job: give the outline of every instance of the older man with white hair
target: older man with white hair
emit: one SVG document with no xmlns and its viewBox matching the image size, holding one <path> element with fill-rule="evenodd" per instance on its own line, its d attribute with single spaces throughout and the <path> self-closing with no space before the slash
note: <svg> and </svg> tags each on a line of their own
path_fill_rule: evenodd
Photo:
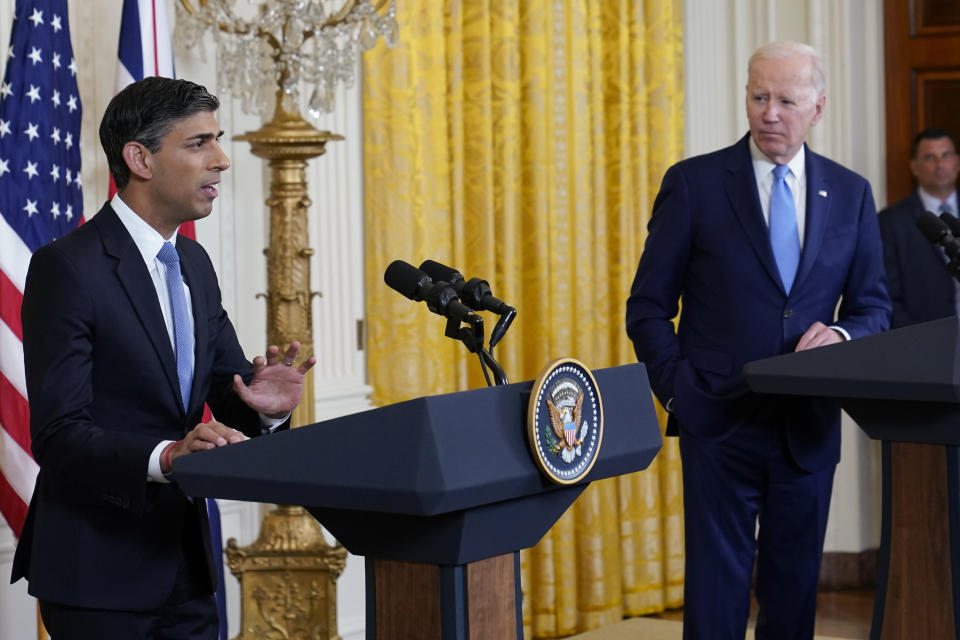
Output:
<svg viewBox="0 0 960 640">
<path fill-rule="evenodd" d="M 808 132 L 821 118 L 826 103 L 823 65 L 815 49 L 798 43 L 772 43 L 759 48 L 749 60 L 746 105 L 750 131 L 734 146 L 679 162 L 667 171 L 655 202 L 645 246 L 627 305 L 626 326 L 639 360 L 646 364 L 653 390 L 670 413 L 668 435 L 679 435 L 683 469 L 686 547 L 684 638 L 743 639 L 747 630 L 752 570 L 756 565 L 757 639 L 813 638 L 817 585 L 834 471 L 840 455 L 839 409 L 830 402 L 811 398 L 763 396 L 749 392 L 741 372 L 744 364 L 751 361 L 846 340 L 888 329 L 891 307 L 884 280 L 883 256 L 871 188 L 864 178 L 811 151 L 804 143 Z M 682 310 L 676 330 L 673 324 L 682 297 Z"/>
</svg>

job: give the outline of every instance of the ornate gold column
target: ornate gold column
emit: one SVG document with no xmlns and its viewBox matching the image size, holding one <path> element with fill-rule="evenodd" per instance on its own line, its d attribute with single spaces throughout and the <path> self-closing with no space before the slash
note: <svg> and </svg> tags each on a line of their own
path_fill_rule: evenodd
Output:
<svg viewBox="0 0 960 640">
<path fill-rule="evenodd" d="M 345 566 L 346 551 L 339 543 L 331 547 L 324 539 L 320 524 L 300 506 L 279 506 L 265 516 L 258 539 L 248 547 L 240 548 L 235 539 L 229 539 L 226 551 L 228 567 L 241 583 L 241 633 L 235 640 L 259 640 L 275 634 L 279 638 L 327 638 L 337 640 L 336 581 Z M 342 136 L 313 128 L 297 113 L 286 112 L 279 95 L 274 118 L 260 129 L 235 137 L 250 142 L 253 154 L 268 160 L 271 173 L 270 195 L 266 202 L 270 210 L 270 243 L 264 251 L 267 257 L 268 287 L 266 295 L 268 342 L 286 348 L 294 339 L 301 342 L 300 359 L 313 356 L 312 301 L 314 293 L 310 287 L 310 259 L 314 252 L 308 245 L 307 209 L 310 205 L 305 174 L 308 159 L 322 155 L 328 140 L 342 140 Z M 314 423 L 313 371 L 306 376 L 302 401 L 292 416 L 292 426 L 297 427 Z"/>
<path fill-rule="evenodd" d="M 285 111 L 279 94 L 274 118 L 259 130 L 240 135 L 234 138 L 250 142 L 254 155 L 267 159 L 271 172 L 270 197 L 265 201 L 270 210 L 270 241 L 266 249 L 268 278 L 267 303 L 267 343 L 285 348 L 296 339 L 301 342 L 300 358 L 305 359 L 313 355 L 312 312 L 312 297 L 320 294 L 310 289 L 310 259 L 314 252 L 308 245 L 307 209 L 310 205 L 305 174 L 307 160 L 325 153 L 325 143 L 330 140 L 343 140 L 342 136 L 314 128 L 298 114 Z M 294 412 L 292 424 L 298 426 L 314 423 L 313 370 L 306 377 L 302 402 Z"/>
</svg>

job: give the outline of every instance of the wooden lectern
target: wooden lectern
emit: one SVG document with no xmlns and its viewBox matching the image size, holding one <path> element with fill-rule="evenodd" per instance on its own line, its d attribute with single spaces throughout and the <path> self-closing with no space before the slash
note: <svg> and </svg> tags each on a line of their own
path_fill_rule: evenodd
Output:
<svg viewBox="0 0 960 640">
<path fill-rule="evenodd" d="M 518 550 L 535 545 L 591 481 L 645 469 L 663 445 L 644 366 L 636 364 L 593 371 L 604 407 L 604 434 L 598 458 L 586 481 L 565 487 L 548 481 L 539 471 L 528 448 L 525 421 L 532 381 L 416 399 L 180 458 L 174 463 L 174 478 L 188 495 L 274 503 L 302 505 L 352 553 L 366 557 L 367 639 L 522 639 Z"/>
<path fill-rule="evenodd" d="M 829 346 L 750 363 L 743 370 L 751 389 L 765 393 L 834 397 L 869 437 L 883 441 L 883 507 L 880 556 L 871 639 L 960 638 L 960 430 L 960 327 L 956 316 Z"/>
</svg>

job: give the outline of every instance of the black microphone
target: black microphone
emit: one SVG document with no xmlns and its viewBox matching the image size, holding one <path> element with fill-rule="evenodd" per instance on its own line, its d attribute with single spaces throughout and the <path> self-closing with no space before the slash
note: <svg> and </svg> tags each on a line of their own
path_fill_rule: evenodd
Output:
<svg viewBox="0 0 960 640">
<path fill-rule="evenodd" d="M 426 260 L 420 265 L 420 269 L 433 279 L 448 282 L 455 288 L 462 302 L 472 309 L 478 311 L 486 310 L 501 315 L 500 319 L 490 335 L 490 348 L 493 348 L 506 332 L 516 313 L 515 308 L 493 296 L 488 282 L 478 278 L 465 279 L 463 275 L 457 270 L 432 260 Z"/>
<path fill-rule="evenodd" d="M 960 242 L 951 233 L 947 223 L 940 219 L 933 213 L 929 211 L 925 211 L 919 215 L 916 221 L 916 226 L 920 231 L 929 241 L 942 247 L 946 252 L 951 262 L 960 260 Z"/>
<path fill-rule="evenodd" d="M 394 260 L 387 268 L 384 273 L 384 280 L 386 284 L 409 299 L 416 301 L 424 301 L 427 293 L 434 283 L 428 274 L 401 260 Z"/>
<path fill-rule="evenodd" d="M 456 290 L 450 283 L 443 281 L 434 282 L 427 273 L 402 260 L 395 260 L 385 269 L 384 280 L 386 284 L 406 297 L 415 301 L 425 301 L 429 310 L 457 322 L 466 321 L 474 325 L 480 318 L 473 313 L 470 308 L 460 302 Z"/>
<path fill-rule="evenodd" d="M 957 238 L 960 238 L 960 218 L 948 212 L 944 211 L 939 216 L 942 221 L 946 223 L 952 235 Z"/>
<path fill-rule="evenodd" d="M 472 277 L 468 282 L 461 273 L 457 270 L 432 260 L 425 260 L 419 268 L 434 280 L 440 280 L 448 282 L 456 289 L 463 303 L 475 310 L 485 310 L 499 314 L 504 313 L 509 305 L 494 297 L 487 281 Z"/>
</svg>

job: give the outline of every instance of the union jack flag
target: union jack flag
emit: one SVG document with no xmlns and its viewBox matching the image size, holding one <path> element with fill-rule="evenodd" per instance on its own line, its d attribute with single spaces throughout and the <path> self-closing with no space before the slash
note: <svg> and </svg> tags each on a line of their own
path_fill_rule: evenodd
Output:
<svg viewBox="0 0 960 640">
<path fill-rule="evenodd" d="M 29 415 L 24 371 L 20 309 L 28 264 L 33 251 L 72 230 L 83 221 L 80 142 L 81 106 L 68 22 L 67 0 L 17 0 L 4 76 L 0 88 L 0 512 L 19 538 L 38 470 L 30 452 Z"/>
</svg>

